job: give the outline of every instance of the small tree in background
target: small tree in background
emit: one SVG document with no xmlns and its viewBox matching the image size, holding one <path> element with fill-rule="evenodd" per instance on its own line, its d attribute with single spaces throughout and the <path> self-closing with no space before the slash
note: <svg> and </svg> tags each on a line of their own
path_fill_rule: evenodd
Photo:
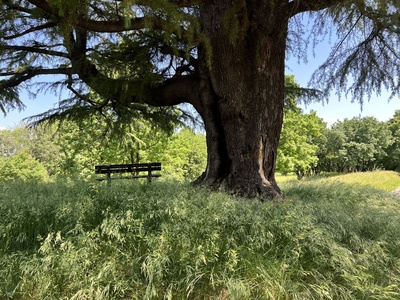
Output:
<svg viewBox="0 0 400 300">
<path fill-rule="evenodd" d="M 177 133 L 170 137 L 170 141 L 164 145 L 164 151 L 162 151 L 158 154 L 159 160 L 166 166 L 163 169 L 167 176 L 171 176 L 176 179 L 193 181 L 201 175 L 207 163 L 206 138 L 204 134 L 198 133 L 196 134 L 191 128 L 184 128 Z"/>
<path fill-rule="evenodd" d="M 291 172 L 295 172 L 300 180 L 306 173 L 309 173 L 316 168 L 318 162 L 317 151 L 321 145 L 322 134 L 326 128 L 326 124 L 322 119 L 317 116 L 315 110 L 308 114 L 304 114 L 298 105 L 298 101 L 305 93 L 310 92 L 303 89 L 296 83 L 293 75 L 286 75 L 285 80 L 286 91 L 285 98 L 284 115 L 283 126 L 278 149 L 278 154 L 276 166 L 277 171 L 286 174 Z"/>
<path fill-rule="evenodd" d="M 317 116 L 315 110 L 308 114 L 304 114 L 300 111 L 288 111 L 285 113 L 280 143 L 278 150 L 277 171 L 286 174 L 294 171 L 300 180 L 305 174 L 310 174 L 317 167 L 318 161 L 317 153 L 319 148 L 318 140 L 319 140 L 326 125 L 321 118 Z"/>
</svg>

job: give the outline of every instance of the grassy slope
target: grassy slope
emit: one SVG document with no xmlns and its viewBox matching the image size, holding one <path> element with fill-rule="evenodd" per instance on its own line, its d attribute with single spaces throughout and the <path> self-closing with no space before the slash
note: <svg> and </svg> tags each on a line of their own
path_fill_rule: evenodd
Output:
<svg viewBox="0 0 400 300">
<path fill-rule="evenodd" d="M 334 174 L 327 174 L 320 176 L 305 177 L 304 181 L 311 181 L 318 180 L 319 183 L 342 183 L 350 185 L 354 185 L 358 187 L 365 186 L 373 188 L 379 190 L 390 192 L 394 190 L 400 186 L 400 174 L 396 172 L 392 171 L 375 171 L 373 172 L 368 172 L 352 173 L 336 175 Z M 296 181 L 296 175 L 289 175 L 285 176 L 281 175 L 277 175 L 277 180 L 280 184 L 284 184 L 288 182 Z"/>
<path fill-rule="evenodd" d="M 269 299 L 400 299 L 400 202 L 383 191 L 390 190 L 398 178 L 394 176 L 388 185 L 382 177 L 394 175 L 387 171 L 367 180 L 368 174 L 360 174 L 363 186 L 348 183 L 346 176 L 319 180 L 291 181 L 282 184 L 283 191 L 289 196 L 285 203 L 259 203 L 174 183 L 158 181 L 150 185 L 124 181 L 110 186 L 80 183 L 30 184 L 0 185 L 0 299 L 55 299 L 64 298 L 87 299 Z M 376 185 L 376 177 L 383 185 Z"/>
<path fill-rule="evenodd" d="M 389 192 L 394 190 L 400 186 L 400 178 L 399 173 L 392 171 L 374 171 L 376 172 L 355 173 L 351 173 L 343 175 L 333 176 L 326 180 L 331 181 L 341 182 L 347 184 L 361 186 L 368 186 L 377 189 Z"/>
</svg>

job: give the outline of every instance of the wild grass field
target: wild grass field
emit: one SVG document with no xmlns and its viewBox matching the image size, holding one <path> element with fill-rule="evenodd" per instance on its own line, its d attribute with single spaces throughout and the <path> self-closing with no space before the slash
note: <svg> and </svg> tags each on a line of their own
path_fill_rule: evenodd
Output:
<svg viewBox="0 0 400 300">
<path fill-rule="evenodd" d="M 278 203 L 247 200 L 178 183 L 159 180 L 149 185 L 143 182 L 119 181 L 109 186 L 92 182 L 16 183 L 0 185 L 0 299 L 400 299 L 400 199 L 388 193 L 395 186 L 400 186 L 398 173 L 381 172 L 376 174 L 364 173 L 325 178 L 281 182 L 281 187 L 287 196 L 286 201 Z M 356 175 L 362 177 L 361 182 L 352 182 Z"/>
</svg>

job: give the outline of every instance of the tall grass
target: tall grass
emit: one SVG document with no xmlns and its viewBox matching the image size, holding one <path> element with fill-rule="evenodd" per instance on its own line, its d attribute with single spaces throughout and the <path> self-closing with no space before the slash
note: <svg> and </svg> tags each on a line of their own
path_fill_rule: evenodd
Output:
<svg viewBox="0 0 400 300">
<path fill-rule="evenodd" d="M 124 182 L 107 185 L 77 182 L 27 185 L 16 184 L 0 187 L 0 299 L 253 299 L 400 299 L 400 204 L 398 199 L 376 189 L 360 188 L 342 183 L 323 183 L 316 181 L 283 183 L 282 188 L 288 196 L 284 203 L 261 203 L 176 183 L 158 181 L 151 184 Z"/>
</svg>

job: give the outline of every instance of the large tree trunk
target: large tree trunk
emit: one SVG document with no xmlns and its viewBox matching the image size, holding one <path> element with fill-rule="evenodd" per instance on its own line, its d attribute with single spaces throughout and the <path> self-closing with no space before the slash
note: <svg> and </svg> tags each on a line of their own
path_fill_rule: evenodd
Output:
<svg viewBox="0 0 400 300">
<path fill-rule="evenodd" d="M 200 102 L 196 107 L 204 120 L 207 136 L 208 160 L 207 169 L 198 181 L 220 187 L 245 196 L 265 198 L 280 198 L 282 194 L 275 180 L 275 165 L 279 140 L 283 119 L 285 55 L 287 32 L 288 16 L 284 15 L 278 5 L 272 6 L 271 1 L 238 1 L 234 4 L 227 0 L 218 0 L 215 4 L 203 6 L 201 10 L 201 20 L 211 47 L 205 46 L 199 49 L 200 73 L 201 80 L 200 91 Z"/>
</svg>

